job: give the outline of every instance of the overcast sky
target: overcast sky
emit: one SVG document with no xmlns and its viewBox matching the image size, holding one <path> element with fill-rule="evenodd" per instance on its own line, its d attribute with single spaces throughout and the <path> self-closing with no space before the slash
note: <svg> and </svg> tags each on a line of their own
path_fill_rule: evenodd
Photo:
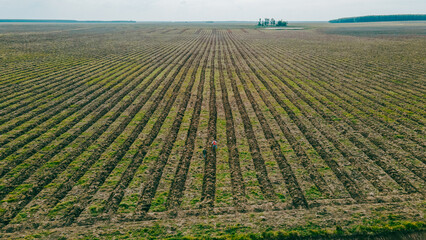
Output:
<svg viewBox="0 0 426 240">
<path fill-rule="evenodd" d="M 426 0 L 207 0 L 77 0 L 0 0 L 0 19 L 65 19 L 88 20 L 125 20 L 148 21 L 183 21 L 228 20 L 255 21 L 259 18 L 270 17 L 292 21 L 323 21 L 343 17 L 379 14 L 389 14 L 426 13 Z"/>
</svg>

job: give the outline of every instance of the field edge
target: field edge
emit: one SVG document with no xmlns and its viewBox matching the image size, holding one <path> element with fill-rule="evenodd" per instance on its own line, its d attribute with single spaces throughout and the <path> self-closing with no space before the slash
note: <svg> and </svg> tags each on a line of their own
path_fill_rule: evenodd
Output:
<svg viewBox="0 0 426 240">
<path fill-rule="evenodd" d="M 0 235 L 0 239 L 34 239 L 38 238 L 47 239 L 172 239 L 301 239 L 358 238 L 396 234 L 403 235 L 414 232 L 422 235 L 426 234 L 426 221 L 421 213 L 425 204 L 424 200 L 415 202 L 380 204 L 362 204 L 318 207 L 310 210 L 296 209 L 273 211 L 240 213 L 236 212 L 232 214 L 214 215 L 206 211 L 197 216 L 179 217 L 173 219 L 167 218 L 148 221 L 120 222 L 118 221 L 98 222 L 91 226 L 74 224 L 68 227 L 19 231 L 11 228 L 5 230 Z"/>
</svg>

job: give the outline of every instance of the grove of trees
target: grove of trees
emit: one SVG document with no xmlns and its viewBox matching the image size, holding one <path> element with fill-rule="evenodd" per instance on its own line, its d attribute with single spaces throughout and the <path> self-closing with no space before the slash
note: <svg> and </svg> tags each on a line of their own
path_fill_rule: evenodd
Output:
<svg viewBox="0 0 426 240">
<path fill-rule="evenodd" d="M 288 22 L 283 20 L 282 19 L 277 21 L 273 18 L 269 19 L 270 18 L 264 18 L 263 20 L 260 18 L 259 17 L 258 26 L 263 26 L 267 27 L 270 26 L 287 26 Z"/>
</svg>

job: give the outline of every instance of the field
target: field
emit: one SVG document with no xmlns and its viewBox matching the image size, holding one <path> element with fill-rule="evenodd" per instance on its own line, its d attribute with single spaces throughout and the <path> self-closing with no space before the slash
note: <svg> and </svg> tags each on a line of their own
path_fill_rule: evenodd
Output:
<svg viewBox="0 0 426 240">
<path fill-rule="evenodd" d="M 426 23 L 382 24 L 298 24 L 304 30 L 271 30 L 236 24 L 176 24 L 1 24 L 0 30 L 0 238 L 57 238 L 184 237 L 284 238 L 294 236 L 337 236 L 425 230 L 426 159 L 425 155 Z M 218 143 L 217 151 L 212 150 L 211 143 L 215 139 Z"/>
</svg>

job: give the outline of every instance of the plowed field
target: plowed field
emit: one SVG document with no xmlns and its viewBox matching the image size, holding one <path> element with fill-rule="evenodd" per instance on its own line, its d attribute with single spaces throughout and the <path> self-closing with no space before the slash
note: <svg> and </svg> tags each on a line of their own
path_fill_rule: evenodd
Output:
<svg viewBox="0 0 426 240">
<path fill-rule="evenodd" d="M 310 26 L 302 30 L 270 30 L 238 25 L 183 25 L 115 24 L 23 25 L 3 24 L 0 30 L 0 237 L 17 237 L 37 232 L 43 236 L 79 238 L 83 227 L 97 226 L 104 235 L 113 230 L 123 234 L 131 229 L 145 229 L 138 237 L 232 236 L 236 234 L 286 230 L 301 236 L 309 229 L 316 231 L 306 235 L 359 234 L 368 227 L 403 228 L 424 229 L 426 162 L 425 149 L 426 97 L 426 39 L 424 34 L 339 35 L 339 29 L 326 30 Z M 210 144 L 214 139 L 219 143 L 215 151 Z"/>
</svg>

